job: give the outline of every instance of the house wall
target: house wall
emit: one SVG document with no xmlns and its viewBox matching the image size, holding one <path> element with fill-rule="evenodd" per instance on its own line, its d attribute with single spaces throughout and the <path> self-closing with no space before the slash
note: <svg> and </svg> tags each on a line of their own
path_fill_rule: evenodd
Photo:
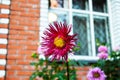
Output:
<svg viewBox="0 0 120 80">
<path fill-rule="evenodd" d="M 120 0 L 111 0 L 111 23 L 112 21 L 111 26 L 112 28 L 111 29 L 112 39 L 113 47 L 120 46 Z"/>
<path fill-rule="evenodd" d="M 40 16 L 45 13 L 43 9 L 42 11 L 40 8 L 40 0 L 0 0 L 0 1 L 4 1 L 0 5 L 0 41 L 0 80 L 29 80 L 29 77 L 34 70 L 34 67 L 30 66 L 30 62 L 34 61 L 33 60 L 31 57 L 32 52 L 35 52 L 38 46 L 37 44 L 39 41 L 39 34 L 42 27 L 43 31 L 44 30 L 44 26 L 46 26 L 46 19 L 42 22 L 40 22 Z M 111 19 L 112 24 L 111 28 L 112 36 L 112 43 L 114 43 L 114 46 L 120 45 L 120 25 L 120 18 L 119 20 L 120 14 L 119 16 L 120 10 L 120 1 L 118 0 L 111 0 L 111 10 L 112 14 Z M 77 67 L 77 79 L 80 80 L 87 80 L 86 77 L 87 72 L 89 69 L 89 67 Z M 43 18 L 45 17 L 47 16 L 43 16 Z M 43 4 L 41 7 L 44 6 Z M 40 29 L 39 26 L 41 27 Z M 40 13 L 41 11 L 41 14 Z M 2 19 L 3 18 L 5 19 Z"/>
</svg>

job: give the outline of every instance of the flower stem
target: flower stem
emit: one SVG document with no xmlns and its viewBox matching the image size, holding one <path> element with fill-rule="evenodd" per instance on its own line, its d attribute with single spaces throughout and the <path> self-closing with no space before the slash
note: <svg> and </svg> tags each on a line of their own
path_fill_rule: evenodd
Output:
<svg viewBox="0 0 120 80">
<path fill-rule="evenodd" d="M 71 80 L 69 78 L 69 65 L 68 61 L 66 62 L 67 68 L 67 80 Z"/>
</svg>

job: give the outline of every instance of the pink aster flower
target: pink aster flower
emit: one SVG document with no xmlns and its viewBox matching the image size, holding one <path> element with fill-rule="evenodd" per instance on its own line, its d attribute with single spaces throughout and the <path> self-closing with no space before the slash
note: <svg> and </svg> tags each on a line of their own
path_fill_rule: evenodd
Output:
<svg viewBox="0 0 120 80">
<path fill-rule="evenodd" d="M 108 52 L 108 48 L 107 47 L 102 45 L 103 46 L 99 46 L 98 51 L 99 52 Z"/>
<path fill-rule="evenodd" d="M 104 72 L 104 70 L 103 72 L 100 68 L 96 67 L 92 69 L 88 72 L 87 76 L 88 80 L 105 80 L 106 76 Z"/>
<path fill-rule="evenodd" d="M 100 59 L 107 59 L 108 57 L 108 53 L 100 52 L 102 53 L 98 53 L 99 60 Z"/>
<path fill-rule="evenodd" d="M 76 45 L 74 44 L 76 40 L 75 35 L 76 37 L 76 34 L 72 35 L 69 35 L 69 34 L 71 30 L 71 26 L 66 24 L 67 23 L 62 23 L 54 22 L 54 23 L 49 25 L 49 29 L 48 27 L 47 29 L 44 33 L 44 37 L 41 38 L 43 38 L 43 42 L 41 44 L 43 50 L 44 48 L 46 52 L 43 54 L 47 57 L 51 57 L 53 61 L 55 59 L 60 60 L 61 58 L 67 61 L 68 56 L 68 52 Z"/>
</svg>

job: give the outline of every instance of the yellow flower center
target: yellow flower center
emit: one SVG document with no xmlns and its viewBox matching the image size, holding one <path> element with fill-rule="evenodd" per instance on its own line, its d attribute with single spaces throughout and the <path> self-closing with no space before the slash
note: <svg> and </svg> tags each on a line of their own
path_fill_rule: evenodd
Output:
<svg viewBox="0 0 120 80">
<path fill-rule="evenodd" d="M 65 45 L 65 41 L 61 38 L 60 37 L 56 37 L 54 40 L 54 45 L 59 48 L 61 48 Z"/>
<path fill-rule="evenodd" d="M 96 74 L 95 72 L 93 76 L 96 78 L 99 78 L 100 76 L 101 75 L 97 72 Z"/>
</svg>

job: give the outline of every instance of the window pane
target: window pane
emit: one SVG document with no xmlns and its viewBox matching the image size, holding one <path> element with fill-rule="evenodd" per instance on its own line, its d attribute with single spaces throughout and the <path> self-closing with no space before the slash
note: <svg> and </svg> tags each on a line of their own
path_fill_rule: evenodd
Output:
<svg viewBox="0 0 120 80">
<path fill-rule="evenodd" d="M 49 0 L 49 8 L 68 8 L 68 6 L 69 0 Z"/>
<path fill-rule="evenodd" d="M 78 36 L 78 43 L 79 41 L 81 45 L 80 46 L 80 51 L 74 54 L 81 55 L 88 55 L 89 53 L 90 51 L 91 53 L 90 48 L 90 42 L 89 44 L 90 40 L 90 36 L 88 35 L 89 33 L 89 24 L 88 15 L 80 14 L 75 14 L 74 12 L 73 17 L 73 32 L 78 34 L 77 38 Z"/>
<path fill-rule="evenodd" d="M 88 10 L 88 0 L 72 0 L 72 8 L 74 9 L 87 10 Z"/>
<path fill-rule="evenodd" d="M 107 0 L 93 0 L 93 11 L 99 12 L 103 12 L 107 13 Z"/>
<path fill-rule="evenodd" d="M 95 37 L 96 43 L 98 42 L 100 42 L 100 44 L 107 44 L 105 43 L 109 44 L 110 37 L 109 39 L 110 35 L 109 34 L 108 19 L 107 17 L 102 17 L 94 16 L 94 25 Z M 97 46 L 98 48 L 97 43 L 96 45 L 96 53 L 97 51 Z"/>
<path fill-rule="evenodd" d="M 68 23 L 68 19 L 69 21 L 68 16 L 67 14 L 69 13 L 65 12 L 59 11 L 59 14 L 57 11 L 51 10 L 50 10 L 48 14 L 48 18 L 49 22 L 57 21 L 61 22 L 65 22 Z"/>
</svg>

